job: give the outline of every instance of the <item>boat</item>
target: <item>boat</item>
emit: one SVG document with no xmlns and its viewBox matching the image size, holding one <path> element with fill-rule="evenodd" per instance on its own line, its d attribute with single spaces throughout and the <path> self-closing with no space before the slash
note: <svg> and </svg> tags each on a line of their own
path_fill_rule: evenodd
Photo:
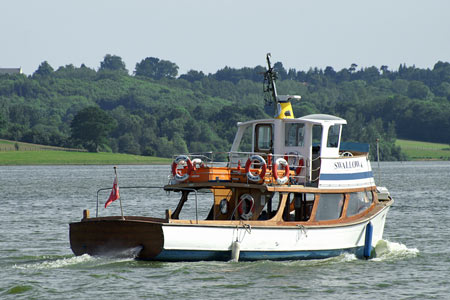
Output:
<svg viewBox="0 0 450 300">
<path fill-rule="evenodd" d="M 393 200 L 387 188 L 376 186 L 369 158 L 369 146 L 365 144 L 345 143 L 341 141 L 342 130 L 347 121 L 339 117 L 325 114 L 316 114 L 295 118 L 293 112 L 291 101 L 299 101 L 300 96 L 278 95 L 276 87 L 276 74 L 267 54 L 268 68 L 264 75 L 268 107 L 273 110 L 274 117 L 237 123 L 237 134 L 228 153 L 195 153 L 175 155 L 169 171 L 170 179 L 167 185 L 158 187 L 179 196 L 179 201 L 174 210 L 167 209 L 161 217 L 127 216 L 98 216 L 98 192 L 96 217 L 91 217 L 86 209 L 80 222 L 70 223 L 70 246 L 75 255 L 99 255 L 136 249 L 135 259 L 157 261 L 201 261 L 206 260 L 231 261 L 323 259 L 349 253 L 361 259 L 374 257 L 376 244 L 382 239 L 387 214 Z M 208 206 L 209 212 L 205 218 L 198 218 L 198 194 L 206 191 L 210 198 Z M 195 217 L 183 218 L 179 215 L 186 203 L 195 208 Z"/>
</svg>

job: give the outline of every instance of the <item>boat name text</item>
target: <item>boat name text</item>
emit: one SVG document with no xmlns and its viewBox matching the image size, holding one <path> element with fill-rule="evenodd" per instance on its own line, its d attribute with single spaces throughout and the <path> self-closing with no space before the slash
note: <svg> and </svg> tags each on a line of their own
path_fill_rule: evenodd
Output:
<svg viewBox="0 0 450 300">
<path fill-rule="evenodd" d="M 344 169 L 359 168 L 363 168 L 363 166 L 361 162 L 356 160 L 352 161 L 340 162 L 335 162 L 334 165 L 335 169 Z"/>
</svg>

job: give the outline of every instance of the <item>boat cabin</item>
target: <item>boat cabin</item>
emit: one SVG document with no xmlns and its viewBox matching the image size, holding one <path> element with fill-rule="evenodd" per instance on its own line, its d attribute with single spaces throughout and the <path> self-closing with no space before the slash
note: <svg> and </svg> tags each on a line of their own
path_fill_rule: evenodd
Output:
<svg viewBox="0 0 450 300">
<path fill-rule="evenodd" d="M 182 196 L 174 212 L 166 210 L 166 218 L 171 222 L 177 223 L 186 221 L 181 212 L 190 195 L 191 202 L 197 202 L 197 192 L 193 200 L 194 190 L 206 189 L 212 194 L 213 204 L 207 216 L 199 219 L 196 212 L 195 224 L 221 221 L 225 224 L 245 220 L 251 224 L 256 225 L 263 221 L 279 225 L 292 226 L 298 224 L 307 224 L 311 225 L 339 223 L 361 217 L 369 212 L 378 203 L 379 199 L 375 187 L 346 190 L 319 189 L 314 187 L 292 186 L 261 186 L 238 183 L 225 183 L 221 185 L 205 184 L 184 184 L 173 186 L 166 186 L 165 189 L 171 191 L 182 191 Z M 197 208 L 197 204 L 189 208 Z"/>
<path fill-rule="evenodd" d="M 270 119 L 254 120 L 246 122 L 238 123 L 238 130 L 231 148 L 231 166 L 238 164 L 239 161 L 245 161 L 243 155 L 249 152 L 261 154 L 265 159 L 270 153 L 275 160 L 278 157 L 286 157 L 290 167 L 294 169 L 300 165 L 303 167 L 301 176 L 301 183 L 312 182 L 317 182 L 316 177 L 318 179 L 321 161 L 320 158 L 339 158 L 343 153 L 340 149 L 342 125 L 346 124 L 346 120 L 335 116 L 323 114 L 306 115 L 300 118 Z"/>
</svg>

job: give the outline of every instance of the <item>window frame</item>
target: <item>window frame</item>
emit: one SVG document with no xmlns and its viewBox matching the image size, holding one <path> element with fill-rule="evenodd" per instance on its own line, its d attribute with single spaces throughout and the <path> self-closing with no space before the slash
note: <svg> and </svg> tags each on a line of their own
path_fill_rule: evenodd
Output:
<svg viewBox="0 0 450 300">
<path fill-rule="evenodd" d="M 267 123 L 261 123 L 255 125 L 255 131 L 254 148 L 254 152 L 271 153 L 273 152 L 273 124 Z M 259 148 L 260 137 L 260 133 L 259 129 L 262 128 L 269 128 L 270 134 L 269 132 L 270 137 L 269 144 L 269 148 Z"/>
</svg>

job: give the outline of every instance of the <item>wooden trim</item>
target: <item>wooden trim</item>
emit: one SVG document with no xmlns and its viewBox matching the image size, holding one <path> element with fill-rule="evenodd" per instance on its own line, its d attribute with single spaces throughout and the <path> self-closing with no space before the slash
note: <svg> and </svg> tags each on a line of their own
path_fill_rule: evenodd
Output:
<svg viewBox="0 0 450 300">
<path fill-rule="evenodd" d="M 304 226 L 307 228 L 334 227 L 349 226 L 363 222 L 377 214 L 386 207 L 390 206 L 393 202 L 393 200 L 385 204 L 379 204 L 364 212 L 363 215 L 357 215 L 347 218 L 335 220 L 325 221 L 284 221 L 282 218 L 282 211 L 279 210 L 273 218 L 269 220 L 250 220 L 246 221 L 242 220 L 217 221 L 209 220 L 199 220 L 197 225 L 195 220 L 171 220 L 171 224 L 183 225 L 190 225 L 213 226 L 211 227 L 220 226 L 238 226 L 249 225 L 253 227 L 294 227 L 300 225 Z M 281 201 L 285 200 L 287 199 L 283 197 Z"/>
<path fill-rule="evenodd" d="M 349 202 L 350 197 L 350 193 L 345 193 L 344 196 L 344 204 L 342 212 L 340 219 L 346 218 L 347 214 L 347 210 Z"/>
<path fill-rule="evenodd" d="M 365 187 L 349 188 L 338 188 L 328 189 L 313 187 L 306 187 L 302 185 L 276 185 L 258 184 L 244 183 L 224 182 L 210 181 L 212 182 L 190 183 L 182 183 L 164 186 L 165 190 L 179 191 L 183 189 L 192 189 L 211 188 L 218 189 L 241 188 L 259 189 L 262 192 L 284 192 L 307 193 L 346 193 L 364 191 L 369 191 L 367 190 L 376 191 L 376 186 Z"/>
<path fill-rule="evenodd" d="M 315 220 L 318 204 L 319 201 L 318 194 L 314 194 L 314 202 L 313 207 L 311 213 L 310 219 L 306 222 L 312 223 L 310 222 L 315 222 Z"/>
<path fill-rule="evenodd" d="M 281 193 L 281 198 L 277 212 L 274 217 L 271 218 L 270 221 L 281 222 L 279 221 L 284 222 L 283 217 L 282 219 L 283 215 L 286 205 L 287 199 L 289 194 L 287 193 Z"/>
</svg>

